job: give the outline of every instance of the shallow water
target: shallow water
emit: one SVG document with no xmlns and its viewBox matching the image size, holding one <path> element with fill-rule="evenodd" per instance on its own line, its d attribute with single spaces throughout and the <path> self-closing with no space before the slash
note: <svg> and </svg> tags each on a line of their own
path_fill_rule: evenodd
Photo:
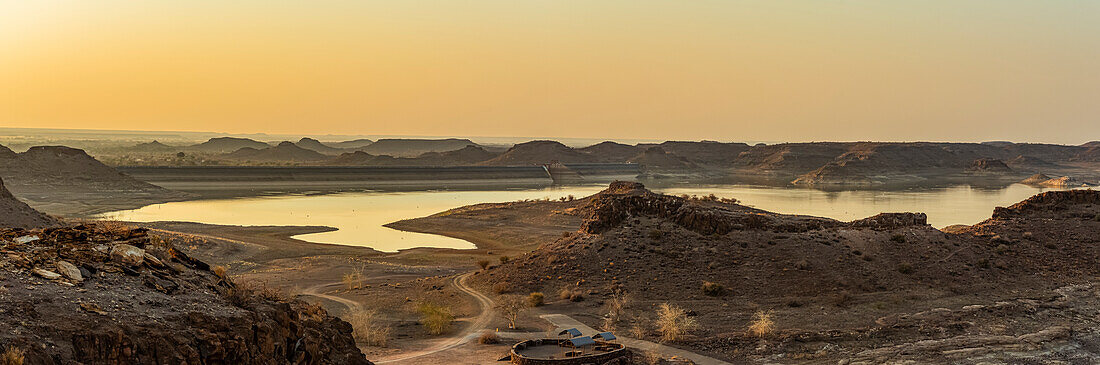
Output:
<svg viewBox="0 0 1100 365">
<path fill-rule="evenodd" d="M 239 225 L 315 225 L 337 227 L 338 231 L 300 235 L 295 237 L 312 242 L 357 245 L 390 252 L 413 247 L 474 248 L 468 241 L 434 235 L 398 231 L 381 225 L 403 219 L 419 217 L 470 204 L 547 198 L 555 199 L 569 195 L 581 197 L 601 191 L 607 185 L 590 185 L 506 190 L 472 191 L 354 192 L 323 195 L 295 195 L 175 202 L 151 205 L 139 209 L 106 213 L 100 217 L 130 221 L 188 221 L 212 224 Z M 816 190 L 737 185 L 721 185 L 656 187 L 652 190 L 670 194 L 707 195 L 739 199 L 743 204 L 780 213 L 821 216 L 844 220 L 858 219 L 882 212 L 923 212 L 928 214 L 929 223 L 938 228 L 954 224 L 973 224 L 990 217 L 995 206 L 1007 206 L 1047 189 L 1016 184 L 1000 189 L 980 189 L 966 186 L 932 189 L 916 189 L 893 191 L 859 191 L 829 192 Z"/>
</svg>

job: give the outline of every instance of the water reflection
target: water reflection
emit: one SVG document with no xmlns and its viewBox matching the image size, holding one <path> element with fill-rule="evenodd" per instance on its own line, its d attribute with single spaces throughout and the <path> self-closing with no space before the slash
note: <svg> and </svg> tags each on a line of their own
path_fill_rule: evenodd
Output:
<svg viewBox="0 0 1100 365">
<path fill-rule="evenodd" d="M 106 213 L 103 217 L 131 221 L 189 221 L 213 224 L 240 225 L 318 225 L 336 227 L 337 231 L 303 235 L 297 237 L 312 242 L 366 246 L 387 252 L 416 247 L 474 248 L 468 241 L 433 235 L 403 232 L 383 227 L 387 223 L 407 218 L 424 216 L 465 205 L 487 202 L 502 202 L 526 199 L 555 199 L 570 195 L 581 197 L 601 191 L 606 185 L 576 186 L 468 191 L 433 190 L 394 192 L 370 191 L 318 195 L 305 194 L 176 202 L 153 205 L 134 210 Z M 988 218 L 995 206 L 1006 206 L 1045 190 L 1016 184 L 1000 189 L 976 188 L 967 186 L 889 191 L 830 191 L 738 185 L 703 185 L 655 186 L 653 190 L 669 194 L 714 195 L 741 200 L 743 204 L 775 212 L 829 217 L 841 220 L 852 220 L 884 212 L 923 212 L 928 214 L 929 223 L 939 228 L 954 224 L 972 224 Z"/>
</svg>

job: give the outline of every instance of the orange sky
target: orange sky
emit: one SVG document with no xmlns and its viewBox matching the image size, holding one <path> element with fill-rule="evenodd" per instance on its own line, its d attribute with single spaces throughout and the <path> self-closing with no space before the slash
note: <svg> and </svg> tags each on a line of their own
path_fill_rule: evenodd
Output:
<svg viewBox="0 0 1100 365">
<path fill-rule="evenodd" d="M 1008 140 L 1074 143 L 1100 139 L 1100 2 L 995 0 L 973 1 L 666 1 L 514 0 L 432 1 L 47 1 L 0 0 L 0 127 L 188 130 L 238 133 L 373 134 L 804 141 L 809 140 Z"/>
</svg>

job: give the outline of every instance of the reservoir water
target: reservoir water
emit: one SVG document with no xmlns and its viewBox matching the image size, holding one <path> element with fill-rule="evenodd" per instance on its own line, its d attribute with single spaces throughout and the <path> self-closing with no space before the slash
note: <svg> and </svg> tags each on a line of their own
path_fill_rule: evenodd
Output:
<svg viewBox="0 0 1100 365">
<path fill-rule="evenodd" d="M 603 190 L 607 185 L 574 186 L 474 191 L 433 190 L 402 192 L 369 191 L 328 194 L 296 194 L 243 198 L 198 200 L 157 204 L 136 209 L 102 214 L 101 218 L 143 222 L 162 221 L 183 221 L 228 225 L 314 225 L 336 227 L 336 231 L 295 236 L 304 241 L 363 246 L 389 252 L 416 247 L 474 248 L 468 241 L 435 235 L 397 231 L 382 225 L 399 220 L 429 215 L 460 206 L 489 202 L 504 202 L 528 199 L 555 199 L 570 195 L 581 197 Z M 821 216 L 847 221 L 885 212 L 927 212 L 929 224 L 939 228 L 955 224 L 974 224 L 990 217 L 994 207 L 1010 205 L 1045 190 L 1018 184 L 995 189 L 960 186 L 945 188 L 886 191 L 865 190 L 832 192 L 818 190 L 740 185 L 681 185 L 665 187 L 650 187 L 655 191 L 670 194 L 708 195 L 738 199 L 743 204 L 779 213 Z"/>
</svg>

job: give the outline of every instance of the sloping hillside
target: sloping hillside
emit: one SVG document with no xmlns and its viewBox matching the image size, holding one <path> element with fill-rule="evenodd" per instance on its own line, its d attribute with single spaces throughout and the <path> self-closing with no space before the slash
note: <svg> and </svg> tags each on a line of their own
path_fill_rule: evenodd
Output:
<svg viewBox="0 0 1100 365">
<path fill-rule="evenodd" d="M 179 199 L 187 195 L 137 180 L 101 163 L 81 150 L 62 146 L 38 146 L 21 153 L 0 152 L 0 176 L 11 193 L 37 209 L 52 214 L 83 214 L 105 210 L 131 208 L 151 203 Z"/>
<path fill-rule="evenodd" d="M 330 157 L 318 152 L 303 148 L 291 142 L 285 141 L 275 146 L 262 149 L 248 148 L 242 148 L 234 152 L 228 154 L 222 155 L 223 158 L 232 160 L 253 161 L 278 162 L 299 162 L 320 161 L 328 159 Z"/>
<path fill-rule="evenodd" d="M 2 179 L 0 179 L 0 227 L 9 228 L 30 228 L 51 226 L 60 223 L 57 219 L 37 211 L 13 196 L 4 186 Z"/>
<path fill-rule="evenodd" d="M 597 157 L 575 150 L 557 141 L 532 141 L 515 145 L 499 156 L 481 163 L 482 165 L 501 166 L 515 166 L 548 164 L 552 162 L 569 163 L 589 163 L 598 161 Z"/>
<path fill-rule="evenodd" d="M 239 150 L 243 148 L 262 149 L 271 147 L 269 144 L 246 138 L 226 137 L 216 137 L 202 143 L 186 147 L 187 150 L 211 153 L 226 153 Z"/>
</svg>

